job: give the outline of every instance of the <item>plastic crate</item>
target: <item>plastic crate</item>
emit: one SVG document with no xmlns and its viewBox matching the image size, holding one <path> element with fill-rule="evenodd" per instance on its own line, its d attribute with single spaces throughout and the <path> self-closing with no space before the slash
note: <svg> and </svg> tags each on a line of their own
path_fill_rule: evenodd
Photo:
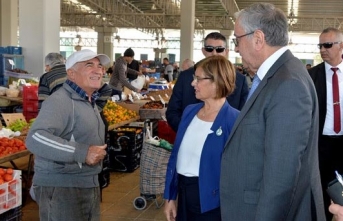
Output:
<svg viewBox="0 0 343 221">
<path fill-rule="evenodd" d="M 22 190 L 21 171 L 19 170 L 15 170 L 14 169 L 13 174 L 14 179 L 13 180 L 0 185 L 0 214 L 2 214 L 7 211 L 22 205 Z"/>
<path fill-rule="evenodd" d="M 23 111 L 26 112 L 38 112 L 38 100 L 23 100 Z"/>
<path fill-rule="evenodd" d="M 109 153 L 109 170 L 111 171 L 124 172 L 132 172 L 136 170 L 139 167 L 140 163 L 141 152 L 142 148 L 139 149 L 134 152 L 136 153 L 129 154 L 127 155 L 116 152 Z"/>
<path fill-rule="evenodd" d="M 109 132 L 109 142 L 107 151 L 109 156 L 109 168 L 111 171 L 128 172 L 132 172 L 139 167 L 140 161 L 140 157 L 142 149 L 143 141 L 143 127 L 134 127 L 126 126 L 124 127 L 120 127 L 116 129 Z"/>
<path fill-rule="evenodd" d="M 0 214 L 0 220 L 11 221 L 21 221 L 22 219 L 22 213 L 21 206 L 19 206 L 6 212 L 2 214 Z"/>
<path fill-rule="evenodd" d="M 36 85 L 32 85 L 30 86 L 23 86 L 23 102 L 28 101 L 38 101 L 38 86 Z"/>
<path fill-rule="evenodd" d="M 148 74 L 149 78 L 153 78 L 158 79 L 160 78 L 160 73 L 156 72 L 158 73 L 150 73 Z"/>
<path fill-rule="evenodd" d="M 8 50 L 7 47 L 0 47 L 0 54 L 8 54 Z"/>
<path fill-rule="evenodd" d="M 111 152 L 115 152 L 118 154 L 129 155 L 136 152 L 136 150 L 141 149 L 143 141 L 143 130 L 141 127 L 137 127 L 123 126 L 125 127 L 120 127 L 116 129 L 112 130 L 108 132 L 109 136 L 109 149 L 111 154 Z"/>
<path fill-rule="evenodd" d="M 32 112 L 24 111 L 23 114 L 24 115 L 27 122 L 28 122 L 32 119 L 37 117 L 38 113 L 39 112 Z"/>
<path fill-rule="evenodd" d="M 22 53 L 22 47 L 12 46 L 7 46 L 7 53 L 10 54 L 14 54 L 21 55 Z"/>
</svg>

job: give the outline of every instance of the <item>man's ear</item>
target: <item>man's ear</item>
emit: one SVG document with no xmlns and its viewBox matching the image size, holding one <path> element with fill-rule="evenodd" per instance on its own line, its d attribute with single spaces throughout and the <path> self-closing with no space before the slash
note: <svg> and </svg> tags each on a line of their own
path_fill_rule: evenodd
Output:
<svg viewBox="0 0 343 221">
<path fill-rule="evenodd" d="M 253 35 L 255 48 L 260 49 L 262 48 L 265 43 L 264 33 L 260 30 L 256 30 L 254 34 Z"/>
<path fill-rule="evenodd" d="M 73 80 L 75 75 L 75 70 L 71 68 L 67 70 L 67 74 L 69 78 L 69 79 Z"/>
</svg>

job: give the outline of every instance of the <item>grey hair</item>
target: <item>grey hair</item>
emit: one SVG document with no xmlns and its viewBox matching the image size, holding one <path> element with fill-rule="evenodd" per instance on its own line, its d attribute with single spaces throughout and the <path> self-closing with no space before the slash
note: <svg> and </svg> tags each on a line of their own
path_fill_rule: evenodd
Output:
<svg viewBox="0 0 343 221">
<path fill-rule="evenodd" d="M 188 58 L 183 61 L 181 66 L 186 65 L 187 69 L 194 66 L 194 62 L 190 59 Z"/>
<path fill-rule="evenodd" d="M 272 4 L 268 3 L 256 3 L 234 14 L 236 20 L 239 20 L 241 26 L 247 34 L 248 33 L 253 32 L 257 30 L 261 30 L 264 34 L 266 43 L 271 46 L 284 46 L 288 45 L 289 38 L 288 35 L 288 21 L 286 16 L 283 11 L 276 7 Z M 246 37 L 251 37 L 250 35 Z"/>
<path fill-rule="evenodd" d="M 325 28 L 322 32 L 321 34 L 328 33 L 332 32 L 335 33 L 336 37 L 338 37 L 337 41 L 338 40 L 339 41 L 343 41 L 343 33 L 339 30 L 337 28 L 329 27 L 327 28 Z"/>
<path fill-rule="evenodd" d="M 58 65 L 65 64 L 65 60 L 63 56 L 61 54 L 57 53 L 48 53 L 50 54 L 46 55 L 45 60 L 45 65 L 49 65 L 50 67 L 51 68 L 52 68 Z"/>
</svg>

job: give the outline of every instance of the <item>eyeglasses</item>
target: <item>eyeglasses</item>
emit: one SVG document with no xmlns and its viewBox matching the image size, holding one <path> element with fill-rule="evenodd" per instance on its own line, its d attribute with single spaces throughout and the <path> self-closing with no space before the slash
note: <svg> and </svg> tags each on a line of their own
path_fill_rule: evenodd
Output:
<svg viewBox="0 0 343 221">
<path fill-rule="evenodd" d="M 239 42 L 238 39 L 252 34 L 256 31 L 254 31 L 240 36 L 237 36 L 234 38 L 232 40 L 236 48 L 237 47 L 238 47 Z"/>
<path fill-rule="evenodd" d="M 338 44 L 343 42 L 324 42 L 326 43 L 321 43 L 317 45 L 317 46 L 320 50 L 323 46 L 325 49 L 332 48 L 333 44 Z"/>
<path fill-rule="evenodd" d="M 193 76 L 193 81 L 195 81 L 197 83 L 202 80 L 209 79 L 213 79 L 211 77 L 207 77 L 201 78 L 194 75 Z"/>
<path fill-rule="evenodd" d="M 224 50 L 227 48 L 220 46 L 215 47 L 213 46 L 204 46 L 204 48 L 206 52 L 210 52 L 210 53 L 214 51 L 212 50 L 216 50 L 217 53 L 221 53 L 225 51 Z"/>
</svg>

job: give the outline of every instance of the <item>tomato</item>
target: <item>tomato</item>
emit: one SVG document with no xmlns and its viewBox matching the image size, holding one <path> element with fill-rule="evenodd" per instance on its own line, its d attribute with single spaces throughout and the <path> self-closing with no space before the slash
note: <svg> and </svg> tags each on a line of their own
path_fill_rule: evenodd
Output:
<svg viewBox="0 0 343 221">
<path fill-rule="evenodd" d="M 7 174 L 11 174 L 12 176 L 13 172 L 13 169 L 12 168 L 8 168 L 6 171 Z"/>
<path fill-rule="evenodd" d="M 12 174 L 5 174 L 3 177 L 4 181 L 7 182 L 12 180 L 13 178 Z"/>
</svg>

